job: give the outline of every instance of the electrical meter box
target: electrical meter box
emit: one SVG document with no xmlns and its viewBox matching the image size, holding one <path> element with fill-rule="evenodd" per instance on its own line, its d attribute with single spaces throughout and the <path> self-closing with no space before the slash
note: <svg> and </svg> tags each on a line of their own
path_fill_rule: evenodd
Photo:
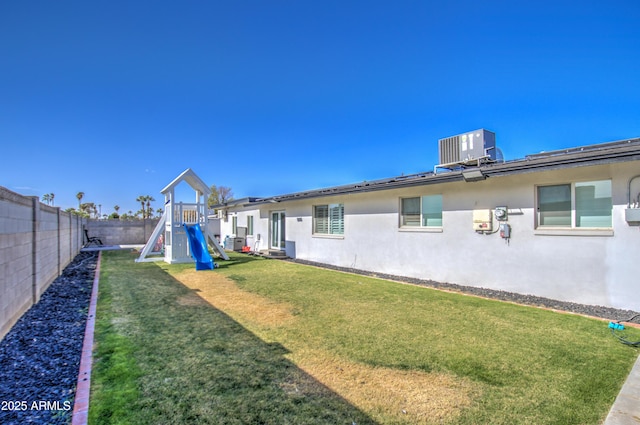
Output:
<svg viewBox="0 0 640 425">
<path fill-rule="evenodd" d="M 483 209 L 481 210 L 473 210 L 473 227 L 475 231 L 492 231 L 492 213 L 490 209 Z"/>
<path fill-rule="evenodd" d="M 508 219 L 508 208 L 505 206 L 501 206 L 499 207 L 495 207 L 495 211 L 494 214 L 497 221 L 507 221 Z"/>
</svg>

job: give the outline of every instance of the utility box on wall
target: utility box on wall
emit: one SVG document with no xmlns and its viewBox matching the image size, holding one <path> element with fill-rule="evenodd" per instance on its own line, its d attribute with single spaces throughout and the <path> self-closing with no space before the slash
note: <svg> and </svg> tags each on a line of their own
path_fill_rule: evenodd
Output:
<svg viewBox="0 0 640 425">
<path fill-rule="evenodd" d="M 625 209 L 625 220 L 630 224 L 636 224 L 634 225 L 640 224 L 640 208 L 629 208 Z"/>
<path fill-rule="evenodd" d="M 473 227 L 475 231 L 492 231 L 492 215 L 490 209 L 482 209 L 480 210 L 473 210 Z"/>
</svg>

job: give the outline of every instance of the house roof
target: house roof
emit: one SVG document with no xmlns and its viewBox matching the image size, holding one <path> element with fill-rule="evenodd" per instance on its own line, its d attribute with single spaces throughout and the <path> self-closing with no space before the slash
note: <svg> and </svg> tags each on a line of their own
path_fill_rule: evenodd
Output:
<svg viewBox="0 0 640 425">
<path fill-rule="evenodd" d="M 210 195 L 211 191 L 209 187 L 194 173 L 192 169 L 188 168 L 177 177 L 163 189 L 161 191 L 162 194 L 166 194 L 175 188 L 180 182 L 185 181 L 189 186 L 195 190 L 200 192 L 204 197 Z"/>
<path fill-rule="evenodd" d="M 383 179 L 355 183 L 263 198 L 245 198 L 246 202 L 235 201 L 232 205 L 228 203 L 217 207 L 273 203 L 303 199 L 347 194 L 382 190 L 423 185 L 440 184 L 450 182 L 483 180 L 487 178 L 525 173 L 629 161 L 640 160 L 640 138 L 619 141 L 564 149 L 528 155 L 524 158 L 502 162 L 495 162 L 473 167 L 461 166 L 457 169 L 436 173 L 432 171 Z"/>
<path fill-rule="evenodd" d="M 243 197 L 245 198 L 233 199 L 228 201 L 224 203 L 214 205 L 210 208 L 215 209 L 216 209 L 224 207 L 233 207 L 245 205 L 252 204 L 256 203 L 259 200 L 264 198 L 248 197 Z"/>
</svg>

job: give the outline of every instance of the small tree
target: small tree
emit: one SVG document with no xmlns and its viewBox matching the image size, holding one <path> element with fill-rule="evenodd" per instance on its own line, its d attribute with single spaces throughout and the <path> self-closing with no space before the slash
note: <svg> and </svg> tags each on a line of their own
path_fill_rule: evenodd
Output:
<svg viewBox="0 0 640 425">
<path fill-rule="evenodd" d="M 228 187 L 222 186 L 217 187 L 215 184 L 210 187 L 211 193 L 208 198 L 207 202 L 209 207 L 216 205 L 222 204 L 233 200 L 233 194 L 232 189 Z"/>
<path fill-rule="evenodd" d="M 84 215 L 88 217 L 98 218 L 100 217 L 98 209 L 94 202 L 87 202 L 89 203 L 85 203 L 81 204 L 81 208 L 80 208 L 83 214 Z"/>
<path fill-rule="evenodd" d="M 110 214 L 108 218 L 111 219 L 116 219 L 114 220 L 120 219 L 120 216 L 118 212 L 120 208 L 120 206 L 119 205 L 115 205 L 114 208 L 114 212 Z"/>
</svg>

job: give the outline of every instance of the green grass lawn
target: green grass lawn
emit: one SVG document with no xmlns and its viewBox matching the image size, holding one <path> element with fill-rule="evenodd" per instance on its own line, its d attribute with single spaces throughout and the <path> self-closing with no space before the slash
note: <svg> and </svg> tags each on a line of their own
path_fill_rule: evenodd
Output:
<svg viewBox="0 0 640 425">
<path fill-rule="evenodd" d="M 306 266 L 233 254 L 216 270 L 195 272 L 193 264 L 134 263 L 135 256 L 127 252 L 103 252 L 96 330 L 96 347 L 89 423 L 157 424 L 196 423 L 343 424 L 388 423 L 597 424 L 603 420 L 639 352 L 614 339 L 603 321 Z M 640 339 L 640 332 L 632 328 L 631 339 Z"/>
</svg>

